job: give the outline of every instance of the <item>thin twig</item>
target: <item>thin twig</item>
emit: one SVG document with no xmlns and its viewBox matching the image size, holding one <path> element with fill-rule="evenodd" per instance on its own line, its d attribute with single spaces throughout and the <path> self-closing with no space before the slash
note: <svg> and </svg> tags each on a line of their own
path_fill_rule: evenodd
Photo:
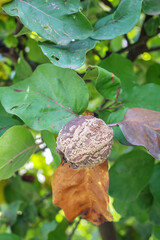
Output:
<svg viewBox="0 0 160 240">
<path fill-rule="evenodd" d="M 35 151 L 35 153 L 37 153 L 43 151 L 48 147 L 46 145 L 44 148 L 40 148 Z"/>
<path fill-rule="evenodd" d="M 112 124 L 108 124 L 106 125 L 110 127 L 119 126 L 119 123 L 113 123 Z"/>
<path fill-rule="evenodd" d="M 52 196 L 52 191 L 50 191 L 45 195 L 40 199 L 40 200 L 36 202 L 36 205 L 40 205 L 39 204 L 43 203 L 43 201 Z"/>
<path fill-rule="evenodd" d="M 128 46 L 130 45 L 130 41 L 127 35 L 128 34 L 124 34 L 124 38 L 126 39 Z"/>
<path fill-rule="evenodd" d="M 81 220 L 81 216 L 78 221 L 76 223 L 70 235 L 69 235 L 67 240 L 71 240 L 79 224 Z"/>
<path fill-rule="evenodd" d="M 107 102 L 108 100 L 104 98 L 103 99 L 98 109 L 99 112 L 101 112 L 101 110 Z"/>
<path fill-rule="evenodd" d="M 141 41 L 138 41 L 133 44 L 128 45 L 127 47 L 123 48 L 116 52 L 117 53 L 122 53 L 126 51 L 129 51 L 141 46 L 142 45 L 144 45 L 149 39 L 154 37 L 155 36 L 159 33 L 160 33 L 160 28 L 156 33 L 155 35 L 149 36 L 146 35 L 139 40 Z M 155 49 L 151 51 L 157 50 L 158 49 Z"/>
</svg>

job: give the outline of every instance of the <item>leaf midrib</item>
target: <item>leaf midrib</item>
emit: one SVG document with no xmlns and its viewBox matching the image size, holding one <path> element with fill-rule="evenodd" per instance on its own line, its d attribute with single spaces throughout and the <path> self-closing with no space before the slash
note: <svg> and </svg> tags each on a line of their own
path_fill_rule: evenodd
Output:
<svg viewBox="0 0 160 240">
<path fill-rule="evenodd" d="M 7 166 L 7 165 L 11 163 L 18 157 L 29 150 L 38 146 L 35 144 L 23 150 L 17 154 L 12 158 L 6 161 L 9 161 L 7 162 L 3 165 L 0 167 L 0 170 Z"/>
</svg>

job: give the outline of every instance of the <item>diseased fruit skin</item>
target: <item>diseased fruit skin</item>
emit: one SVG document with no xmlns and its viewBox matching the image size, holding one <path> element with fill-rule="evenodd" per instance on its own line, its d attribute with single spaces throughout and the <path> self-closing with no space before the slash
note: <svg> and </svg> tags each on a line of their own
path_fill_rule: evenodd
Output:
<svg viewBox="0 0 160 240">
<path fill-rule="evenodd" d="M 112 147 L 113 141 L 113 130 L 105 124 L 105 122 L 92 116 L 80 116 L 71 120 L 63 127 L 59 133 L 57 140 L 57 152 L 61 154 L 68 163 L 75 169 L 87 168 L 91 168 L 104 162 L 107 158 L 110 153 Z"/>
</svg>

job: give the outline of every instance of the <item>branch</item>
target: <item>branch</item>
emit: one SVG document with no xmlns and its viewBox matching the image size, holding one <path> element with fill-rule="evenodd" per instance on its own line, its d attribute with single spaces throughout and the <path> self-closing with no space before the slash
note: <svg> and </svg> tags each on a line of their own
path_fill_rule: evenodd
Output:
<svg viewBox="0 0 160 240">
<path fill-rule="evenodd" d="M 132 61 L 134 61 L 138 56 L 139 55 L 147 51 L 148 50 L 147 45 L 147 41 L 151 38 L 159 33 L 159 30 L 157 31 L 155 35 L 151 36 L 149 36 L 146 34 L 145 27 L 145 23 L 152 17 L 148 15 L 146 15 L 144 22 L 143 20 L 143 24 L 142 26 L 140 35 L 138 41 L 138 43 L 140 43 L 137 47 L 129 51 L 128 56 L 127 54 L 127 58 L 131 60 Z"/>
<path fill-rule="evenodd" d="M 36 202 L 36 205 L 40 205 L 39 204 L 43 203 L 43 201 L 52 196 L 52 191 L 50 191 L 45 195 L 40 199 L 40 200 Z"/>
<path fill-rule="evenodd" d="M 149 39 L 154 37 L 155 36 L 159 33 L 160 33 L 160 29 L 158 30 L 157 30 L 156 34 L 151 36 L 148 36 L 146 35 L 142 37 L 135 43 L 130 45 L 125 48 L 121 49 L 115 53 L 122 53 L 126 51 L 129 51 L 127 58 L 133 61 L 137 58 L 137 56 L 141 54 L 146 51 L 147 52 L 149 52 L 159 50 L 159 47 L 148 49 L 147 45 L 146 44 Z"/>
<path fill-rule="evenodd" d="M 160 46 L 156 46 L 158 47 L 154 47 L 147 50 L 147 52 L 157 51 L 160 50 Z"/>
<path fill-rule="evenodd" d="M 116 232 L 114 226 L 112 222 L 106 222 L 104 223 L 99 226 L 99 230 L 102 238 L 102 240 L 118 240 Z"/>
<path fill-rule="evenodd" d="M 127 35 L 128 34 L 124 34 L 124 38 L 126 39 L 128 46 L 130 45 L 130 41 Z"/>
<path fill-rule="evenodd" d="M 79 218 L 79 219 L 76 223 L 70 235 L 69 235 L 67 240 L 71 240 L 79 224 L 81 220 L 81 218 Z"/>
</svg>

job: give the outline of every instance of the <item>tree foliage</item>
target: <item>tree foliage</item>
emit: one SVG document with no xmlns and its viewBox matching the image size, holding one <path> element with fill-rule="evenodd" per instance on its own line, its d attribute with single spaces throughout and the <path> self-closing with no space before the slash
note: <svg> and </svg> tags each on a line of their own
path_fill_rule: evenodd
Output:
<svg viewBox="0 0 160 240">
<path fill-rule="evenodd" d="M 28 0 L 2 0 L 0 4 L 0 205 L 0 240 L 33 240 L 70 239 L 77 240 L 81 239 L 94 240 L 106 239 L 156 240 L 160 239 L 160 162 L 160 85 L 160 5 L 158 0 L 40 0 L 36 1 Z M 61 165 L 62 157 L 56 151 L 56 137 L 64 125 L 81 114 L 85 115 L 89 114 L 101 119 L 114 130 L 114 142 L 111 153 L 106 162 L 95 167 L 77 170 L 70 168 L 67 163 Z M 113 223 L 102 223 L 113 220 Z"/>
</svg>

